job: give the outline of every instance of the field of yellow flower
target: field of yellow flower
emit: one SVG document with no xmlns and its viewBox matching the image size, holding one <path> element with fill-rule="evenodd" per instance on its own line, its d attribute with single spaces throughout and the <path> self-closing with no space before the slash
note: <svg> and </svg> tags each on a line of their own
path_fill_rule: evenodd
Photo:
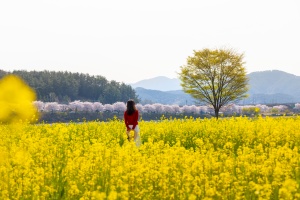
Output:
<svg viewBox="0 0 300 200">
<path fill-rule="evenodd" d="M 126 138 L 125 127 L 122 121 L 114 120 L 107 123 L 103 122 L 91 122 L 79 124 L 74 123 L 64 124 L 4 124 L 0 125 L 0 199 L 300 199 L 300 193 L 300 121 L 300 117 L 282 118 L 262 118 L 250 119 L 242 117 L 218 120 L 208 119 L 163 120 L 158 122 L 140 122 L 142 144 L 138 149 L 133 141 L 128 142 Z"/>
</svg>

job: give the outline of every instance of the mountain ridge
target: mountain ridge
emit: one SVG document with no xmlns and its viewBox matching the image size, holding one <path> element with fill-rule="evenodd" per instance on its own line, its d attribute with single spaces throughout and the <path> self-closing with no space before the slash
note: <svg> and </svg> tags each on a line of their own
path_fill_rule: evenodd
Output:
<svg viewBox="0 0 300 200">
<path fill-rule="evenodd" d="M 132 84 L 128 84 L 130 85 L 134 88 L 141 87 L 146 89 L 155 90 L 166 91 L 177 90 L 181 90 L 180 82 L 179 79 L 175 78 L 169 78 L 165 76 L 158 76 L 151 78 L 142 80 Z M 156 84 L 153 84 L 154 83 Z"/>
<path fill-rule="evenodd" d="M 300 77 L 283 71 L 277 70 L 268 70 L 266 71 L 260 71 L 254 72 L 247 74 L 249 80 L 249 84 L 250 88 L 248 92 L 249 96 L 248 98 L 238 103 L 256 104 L 260 103 L 260 104 L 283 103 L 300 102 Z M 167 104 L 178 104 L 179 101 L 182 106 L 188 102 L 194 102 L 198 100 L 192 98 L 189 94 L 185 94 L 182 90 L 179 79 L 173 78 L 173 79 L 163 76 L 159 76 L 152 79 L 146 79 L 146 83 L 142 80 L 131 85 L 135 90 L 138 96 L 141 98 L 142 102 L 149 102 Z M 173 103 L 169 103 L 173 100 L 174 99 Z"/>
</svg>

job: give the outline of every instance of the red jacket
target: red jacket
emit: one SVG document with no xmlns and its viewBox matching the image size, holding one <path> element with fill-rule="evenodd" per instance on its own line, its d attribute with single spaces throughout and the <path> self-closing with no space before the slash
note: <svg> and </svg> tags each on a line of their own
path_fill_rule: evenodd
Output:
<svg viewBox="0 0 300 200">
<path fill-rule="evenodd" d="M 129 115 L 128 115 L 126 110 L 124 113 L 124 121 L 127 128 L 127 129 L 131 129 L 129 127 L 129 125 L 133 125 L 132 129 L 134 130 L 136 126 L 137 124 L 138 126 L 138 118 L 139 114 L 137 109 L 133 114 Z"/>
</svg>

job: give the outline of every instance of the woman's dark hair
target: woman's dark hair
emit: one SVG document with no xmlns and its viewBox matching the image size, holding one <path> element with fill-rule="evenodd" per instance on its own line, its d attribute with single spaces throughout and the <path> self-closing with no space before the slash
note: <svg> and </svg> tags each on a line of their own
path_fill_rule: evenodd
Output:
<svg viewBox="0 0 300 200">
<path fill-rule="evenodd" d="M 127 113 L 128 115 L 132 115 L 135 111 L 136 109 L 135 108 L 135 104 L 134 100 L 131 99 L 127 101 Z"/>
</svg>

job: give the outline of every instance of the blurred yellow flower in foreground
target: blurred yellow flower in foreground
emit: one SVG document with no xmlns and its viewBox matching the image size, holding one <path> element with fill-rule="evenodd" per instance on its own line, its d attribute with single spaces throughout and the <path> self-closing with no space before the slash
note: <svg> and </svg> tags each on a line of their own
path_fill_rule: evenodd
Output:
<svg viewBox="0 0 300 200">
<path fill-rule="evenodd" d="M 19 121 L 33 121 L 37 113 L 37 110 L 32 103 L 36 98 L 35 92 L 22 80 L 18 77 L 14 75 L 8 75 L 0 80 L 0 122 L 9 123 Z"/>
</svg>

